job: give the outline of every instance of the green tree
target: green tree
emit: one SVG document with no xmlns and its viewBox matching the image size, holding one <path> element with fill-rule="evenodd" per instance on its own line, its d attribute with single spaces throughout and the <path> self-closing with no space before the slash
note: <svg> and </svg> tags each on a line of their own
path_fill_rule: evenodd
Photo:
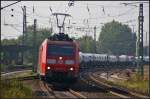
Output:
<svg viewBox="0 0 150 99">
<path fill-rule="evenodd" d="M 38 50 L 42 42 L 51 35 L 52 32 L 51 29 L 45 28 L 37 28 L 36 35 L 36 46 L 33 46 L 33 43 L 34 39 L 33 41 L 34 36 L 33 38 L 34 34 L 33 35 L 34 31 L 32 30 L 34 30 L 33 25 L 32 26 L 28 26 L 27 31 L 27 40 L 26 38 L 25 43 L 27 46 L 36 47 L 36 49 L 37 49 L 35 53 L 36 53 L 37 59 L 38 57 Z M 33 50 L 32 48 L 31 50 L 27 51 L 25 55 L 25 58 L 27 62 L 32 62 L 32 58 Z M 22 35 L 21 37 L 18 38 L 22 39 Z M 21 41 L 20 39 L 19 41 Z"/>
<path fill-rule="evenodd" d="M 108 53 L 118 55 L 124 54 L 131 55 L 135 55 L 136 38 L 136 35 L 132 33 L 131 28 L 130 29 L 128 25 L 125 25 L 116 21 L 112 20 L 114 21 L 105 24 L 102 28 L 101 33 L 100 31 L 99 42 L 99 52 L 102 53 Z"/>
<path fill-rule="evenodd" d="M 18 39 L 3 39 L 2 41 L 1 39 L 1 44 L 4 45 L 14 45 L 19 44 Z"/>
<path fill-rule="evenodd" d="M 8 62 L 8 63 L 14 61 L 16 58 L 16 53 L 12 52 L 14 53 L 9 53 L 5 51 L 3 51 L 5 52 L 1 51 L 1 56 L 0 56 L 3 64 L 5 61 L 5 63 Z M 18 39 L 13 39 L 15 38 L 11 39 L 5 39 L 1 40 L 1 42 L 2 46 L 11 45 L 18 45 L 19 44 Z"/>
<path fill-rule="evenodd" d="M 37 28 L 36 37 L 36 49 L 37 49 L 35 53 L 36 53 L 37 59 L 38 57 L 38 51 L 39 47 L 44 40 L 45 39 L 49 37 L 51 35 L 52 31 L 51 29 L 45 28 Z M 33 25 L 29 26 L 27 28 L 27 37 L 25 41 L 25 44 L 28 46 L 33 47 L 33 35 L 34 31 L 32 30 L 34 30 Z M 1 40 L 3 46 L 4 45 L 22 45 L 22 35 L 20 36 L 16 39 L 5 39 Z M 25 53 L 24 51 L 24 55 L 25 63 L 30 63 L 32 62 L 33 48 L 29 50 L 28 49 Z M 9 59 L 7 58 L 10 56 L 6 55 L 9 56 L 5 58 Z M 2 52 L 1 54 L 3 54 Z M 2 58 L 2 55 L 1 56 Z"/>
<path fill-rule="evenodd" d="M 92 37 L 86 36 L 84 36 L 76 40 L 79 42 L 80 51 L 82 52 L 89 53 L 93 53 L 94 51 L 94 39 L 93 41 Z"/>
<path fill-rule="evenodd" d="M 42 43 L 44 39 L 48 38 L 51 34 L 52 33 L 51 29 L 45 28 L 37 28 L 36 35 L 36 43 L 38 47 L 39 47 L 41 43 Z M 25 40 L 25 44 L 28 46 L 32 46 L 33 44 L 33 38 L 34 34 L 33 36 L 34 31 L 32 30 L 34 30 L 33 25 L 29 26 L 27 28 L 27 39 Z M 18 37 L 18 40 L 21 44 L 22 41 L 22 35 Z"/>
</svg>

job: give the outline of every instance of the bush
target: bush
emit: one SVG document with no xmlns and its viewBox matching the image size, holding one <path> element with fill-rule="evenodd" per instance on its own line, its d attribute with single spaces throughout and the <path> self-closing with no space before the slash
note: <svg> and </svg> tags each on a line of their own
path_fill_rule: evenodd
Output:
<svg viewBox="0 0 150 99">
<path fill-rule="evenodd" d="M 118 84 L 129 89 L 134 91 L 137 92 L 148 95 L 149 93 L 149 88 L 148 90 L 149 86 L 149 81 L 147 80 L 143 80 L 139 74 L 135 74 L 133 77 L 128 80 L 120 82 Z"/>
<path fill-rule="evenodd" d="M 1 97 L 4 98 L 32 98 L 32 92 L 31 88 L 28 87 L 23 85 L 24 84 L 16 79 L 14 79 L 12 80 L 2 81 L 1 79 L 1 87 L 0 85 L 1 91 Z"/>
</svg>

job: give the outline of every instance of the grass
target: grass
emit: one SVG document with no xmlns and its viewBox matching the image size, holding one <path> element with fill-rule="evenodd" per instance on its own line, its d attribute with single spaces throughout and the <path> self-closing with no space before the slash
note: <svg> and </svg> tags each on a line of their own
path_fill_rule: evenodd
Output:
<svg viewBox="0 0 150 99">
<path fill-rule="evenodd" d="M 29 74 L 30 76 L 31 74 L 31 76 L 35 74 L 32 70 Z"/>
<path fill-rule="evenodd" d="M 34 76 L 34 72 L 30 71 L 26 71 L 26 72 L 17 73 L 19 74 L 16 76 L 17 75 L 13 76 L 17 78 L 18 77 L 25 77 L 30 76 Z"/>
<path fill-rule="evenodd" d="M 124 87 L 127 87 L 129 89 L 133 90 L 133 91 L 148 95 L 149 93 L 149 80 L 143 80 L 142 77 L 141 79 L 139 74 L 135 74 L 133 77 L 128 80 L 119 82 L 119 86 L 120 85 Z"/>
<path fill-rule="evenodd" d="M 150 94 L 149 93 L 149 80 L 143 80 L 142 77 L 141 79 L 139 74 L 135 74 L 134 76 L 127 80 L 114 82 L 110 81 L 106 81 L 108 84 L 120 87 L 130 89 L 128 90 L 136 92 L 146 95 Z"/>
<path fill-rule="evenodd" d="M 8 68 L 8 65 L 2 64 L 0 65 L 1 71 L 3 71 Z"/>
<path fill-rule="evenodd" d="M 14 80 L 9 80 L 5 81 L 7 80 L 3 81 L 1 79 L 0 83 L 1 83 L 0 89 L 1 87 L 1 98 L 32 98 L 32 89 L 31 88 L 24 85 L 22 85 L 24 84 L 16 79 L 12 79 Z"/>
<path fill-rule="evenodd" d="M 113 96 L 113 94 L 109 92 L 107 92 L 106 95 L 109 96 Z"/>
</svg>

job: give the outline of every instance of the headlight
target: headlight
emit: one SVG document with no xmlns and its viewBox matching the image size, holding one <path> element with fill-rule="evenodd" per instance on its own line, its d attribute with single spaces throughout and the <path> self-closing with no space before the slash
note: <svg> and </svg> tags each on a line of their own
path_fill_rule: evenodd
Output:
<svg viewBox="0 0 150 99">
<path fill-rule="evenodd" d="M 74 61 L 72 60 L 67 60 L 66 59 L 65 64 L 70 65 L 74 64 Z"/>
<path fill-rule="evenodd" d="M 73 71 L 74 70 L 71 66 L 70 70 Z"/>
<path fill-rule="evenodd" d="M 50 64 L 55 64 L 56 62 L 56 60 L 54 59 L 47 59 L 47 63 Z"/>
<path fill-rule="evenodd" d="M 51 67 L 47 67 L 48 71 L 50 68 Z"/>
</svg>

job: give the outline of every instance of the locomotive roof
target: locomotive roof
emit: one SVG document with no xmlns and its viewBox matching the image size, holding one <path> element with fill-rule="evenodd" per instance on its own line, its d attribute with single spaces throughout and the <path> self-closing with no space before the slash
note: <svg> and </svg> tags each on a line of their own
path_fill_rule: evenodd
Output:
<svg viewBox="0 0 150 99">
<path fill-rule="evenodd" d="M 47 39 L 47 42 L 50 43 L 63 43 L 67 44 L 76 43 L 75 41 L 71 42 L 73 41 L 56 41 Z"/>
<path fill-rule="evenodd" d="M 55 41 L 47 39 L 45 39 L 40 46 L 40 47 L 45 45 L 48 44 L 62 44 L 75 45 L 76 46 L 77 45 L 78 47 L 78 43 L 75 41 L 70 41 L 72 42 L 68 41 Z"/>
</svg>

